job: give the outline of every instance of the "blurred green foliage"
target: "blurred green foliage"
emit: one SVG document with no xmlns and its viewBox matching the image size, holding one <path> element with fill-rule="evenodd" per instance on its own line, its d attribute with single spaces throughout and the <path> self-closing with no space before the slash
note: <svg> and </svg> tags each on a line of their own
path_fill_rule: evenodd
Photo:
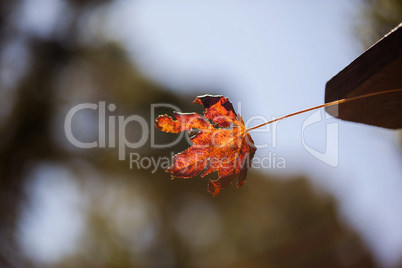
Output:
<svg viewBox="0 0 402 268">
<path fill-rule="evenodd" d="M 357 33 L 364 47 L 367 48 L 369 47 L 402 22 L 402 0 L 363 0 L 362 5 L 362 12 L 361 21 L 358 25 L 357 29 Z"/>
</svg>

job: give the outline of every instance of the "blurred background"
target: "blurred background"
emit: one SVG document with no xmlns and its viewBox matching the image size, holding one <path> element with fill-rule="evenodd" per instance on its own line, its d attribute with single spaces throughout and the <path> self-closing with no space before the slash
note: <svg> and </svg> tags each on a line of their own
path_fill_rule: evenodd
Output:
<svg viewBox="0 0 402 268">
<path fill-rule="evenodd" d="M 315 158 L 302 146 L 301 125 L 311 113 L 281 121 L 275 130 L 256 131 L 251 134 L 257 145 L 269 144 L 257 151 L 256 158 L 272 157 L 285 160 L 286 168 L 252 168 L 245 185 L 239 190 L 233 185 L 214 198 L 206 191 L 207 178 L 173 179 L 161 169 L 130 167 L 129 154 L 134 153 L 149 159 L 166 158 L 189 147 L 184 138 L 177 146 L 161 149 L 151 147 L 151 134 L 159 144 L 172 141 L 176 136 L 153 130 L 155 115 L 173 112 L 166 108 L 151 109 L 151 104 L 168 103 L 175 105 L 185 112 L 202 112 L 202 108 L 190 103 L 195 97 L 206 93 L 226 95 L 250 127 L 265 120 L 323 103 L 325 83 L 402 20 L 402 0 L 320 1 L 262 1 L 220 0 L 216 1 L 140 0 L 13 0 L 0 3 L 0 267 L 402 267 L 402 154 L 398 144 L 397 132 L 330 118 L 314 125 L 305 134 L 306 143 L 317 150 L 325 150 L 326 124 L 339 124 L 338 166 L 332 167 Z M 146 144 L 138 149 L 126 148 L 126 160 L 118 160 L 118 149 L 107 142 L 104 148 L 80 149 L 71 144 L 66 137 L 64 125 L 67 112 L 79 103 L 115 104 L 115 109 L 106 109 L 107 125 L 119 116 L 139 115 L 146 120 L 149 133 Z M 76 113 L 72 121 L 72 134 L 82 142 L 99 141 L 99 110 L 86 109 Z M 141 139 L 143 130 L 137 122 L 127 124 L 125 135 L 132 143 Z M 118 133 L 117 125 L 110 128 Z"/>
</svg>

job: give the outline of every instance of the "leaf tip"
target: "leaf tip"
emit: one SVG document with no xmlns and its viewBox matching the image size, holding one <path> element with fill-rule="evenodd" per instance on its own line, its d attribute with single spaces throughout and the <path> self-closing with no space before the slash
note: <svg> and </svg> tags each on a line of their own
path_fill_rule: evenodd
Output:
<svg viewBox="0 0 402 268">
<path fill-rule="evenodd" d="M 208 186 L 208 190 L 215 198 L 218 195 L 221 189 L 220 185 L 217 183 L 211 180 L 209 180 Z"/>
<path fill-rule="evenodd" d="M 245 180 L 242 181 L 240 181 L 242 182 L 238 181 L 237 186 L 237 188 L 243 187 L 242 186 L 245 182 Z"/>
<path fill-rule="evenodd" d="M 172 117 L 167 115 L 168 114 L 163 114 L 165 115 L 160 115 L 156 118 L 155 123 L 155 127 L 162 131 L 170 133 L 176 133 L 180 132 L 180 122 L 176 121 L 174 121 Z"/>
<path fill-rule="evenodd" d="M 195 97 L 197 98 L 191 103 L 194 104 L 198 104 L 203 105 L 203 104 L 200 98 L 199 97 Z"/>
</svg>

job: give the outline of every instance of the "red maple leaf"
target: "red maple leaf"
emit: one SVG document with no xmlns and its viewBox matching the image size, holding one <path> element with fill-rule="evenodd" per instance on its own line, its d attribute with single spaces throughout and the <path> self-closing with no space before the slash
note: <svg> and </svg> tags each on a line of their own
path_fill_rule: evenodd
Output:
<svg viewBox="0 0 402 268">
<path fill-rule="evenodd" d="M 222 96 L 204 95 L 196 98 L 193 103 L 202 104 L 205 108 L 204 116 L 194 113 L 184 113 L 174 112 L 175 120 L 166 115 L 160 115 L 156 120 L 156 127 L 164 132 L 175 133 L 198 130 L 198 133 L 191 137 L 192 146 L 183 152 L 176 154 L 173 158 L 173 164 L 166 171 L 171 173 L 172 177 L 191 178 L 199 174 L 203 177 L 215 171 L 218 173 L 218 179 L 214 180 L 209 180 L 208 187 L 208 191 L 216 197 L 223 188 L 227 187 L 238 177 L 237 187 L 241 187 L 245 182 L 247 171 L 251 164 L 256 150 L 254 143 L 245 126 L 241 116 L 236 114 L 230 101 Z"/>
</svg>

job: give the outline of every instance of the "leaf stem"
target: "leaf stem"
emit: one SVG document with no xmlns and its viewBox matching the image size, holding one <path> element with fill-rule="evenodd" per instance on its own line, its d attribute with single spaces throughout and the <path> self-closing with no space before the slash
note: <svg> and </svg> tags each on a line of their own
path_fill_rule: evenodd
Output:
<svg viewBox="0 0 402 268">
<path fill-rule="evenodd" d="M 290 117 L 303 113 L 317 109 L 336 105 L 356 100 L 365 98 L 382 94 L 390 93 L 395 92 L 402 91 L 402 88 L 398 88 L 400 89 L 395 89 L 384 91 L 371 93 L 358 96 L 354 97 L 337 100 L 331 102 L 316 106 L 296 112 L 277 118 L 272 120 L 253 127 L 252 127 L 246 130 L 250 131 L 261 127 L 281 120 Z"/>
</svg>

